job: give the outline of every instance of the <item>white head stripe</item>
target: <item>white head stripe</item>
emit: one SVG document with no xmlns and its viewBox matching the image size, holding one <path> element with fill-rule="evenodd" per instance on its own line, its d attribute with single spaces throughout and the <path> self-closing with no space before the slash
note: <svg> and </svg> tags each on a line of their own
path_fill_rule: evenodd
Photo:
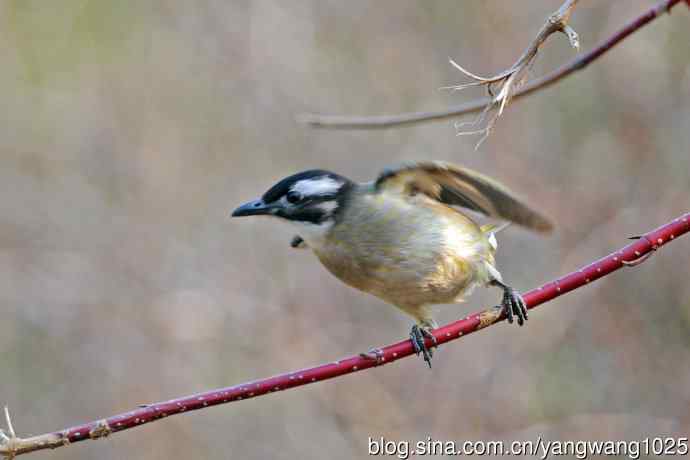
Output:
<svg viewBox="0 0 690 460">
<path fill-rule="evenodd" d="M 321 176 L 319 177 L 301 180 L 294 184 L 290 190 L 300 193 L 304 196 L 325 195 L 330 193 L 334 193 L 341 187 L 342 183 L 328 176 Z"/>
</svg>

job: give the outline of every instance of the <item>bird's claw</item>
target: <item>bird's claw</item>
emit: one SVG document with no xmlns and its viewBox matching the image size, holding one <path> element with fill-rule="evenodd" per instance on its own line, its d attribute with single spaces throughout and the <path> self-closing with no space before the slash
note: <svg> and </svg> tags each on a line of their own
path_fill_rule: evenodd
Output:
<svg viewBox="0 0 690 460">
<path fill-rule="evenodd" d="M 415 324 L 412 328 L 410 334 L 410 338 L 416 354 L 418 355 L 422 354 L 424 360 L 431 369 L 431 360 L 433 356 L 433 349 L 426 346 L 425 338 L 429 338 L 433 343 L 433 347 L 437 346 L 437 341 L 433 334 L 428 329 Z"/>
<path fill-rule="evenodd" d="M 522 326 L 528 319 L 528 313 L 526 304 L 521 294 L 511 287 L 507 286 L 503 286 L 504 292 L 502 302 L 502 307 L 506 314 L 507 321 L 512 324 L 515 316 L 516 316 L 518 325 Z"/>
</svg>

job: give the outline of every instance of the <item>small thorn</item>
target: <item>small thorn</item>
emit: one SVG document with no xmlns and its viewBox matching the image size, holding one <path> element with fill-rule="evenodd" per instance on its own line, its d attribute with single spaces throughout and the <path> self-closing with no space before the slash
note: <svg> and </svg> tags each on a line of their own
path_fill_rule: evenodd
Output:
<svg viewBox="0 0 690 460">
<path fill-rule="evenodd" d="M 565 25 L 562 30 L 563 33 L 567 36 L 572 47 L 579 51 L 580 47 L 579 37 L 575 30 L 570 26 L 569 25 Z"/>
<path fill-rule="evenodd" d="M 16 438 L 16 435 L 12 423 L 8 407 L 6 406 L 4 407 L 4 411 L 8 432 L 11 438 Z"/>
<path fill-rule="evenodd" d="M 385 360 L 384 352 L 380 348 L 376 348 L 364 353 L 360 353 L 359 356 L 365 359 L 371 360 L 375 360 L 377 365 L 382 364 Z"/>
<path fill-rule="evenodd" d="M 645 235 L 630 236 L 628 239 L 635 240 L 645 239 L 649 243 L 651 250 L 647 254 L 642 255 L 637 251 L 634 252 L 639 257 L 630 261 L 621 260 L 621 263 L 626 266 L 632 267 L 637 266 L 649 259 L 657 250 L 660 247 L 652 241 Z"/>
<path fill-rule="evenodd" d="M 653 248 L 652 251 L 645 254 L 633 260 L 629 261 L 621 260 L 622 264 L 629 267 L 633 267 L 637 266 L 641 264 L 647 260 L 654 254 L 655 248 Z"/>
<path fill-rule="evenodd" d="M 468 71 L 462 67 L 456 62 L 451 58 L 449 58 L 449 63 L 458 70 L 470 78 L 478 82 L 483 83 L 487 83 L 493 81 L 492 78 L 488 78 L 479 76 Z"/>
</svg>

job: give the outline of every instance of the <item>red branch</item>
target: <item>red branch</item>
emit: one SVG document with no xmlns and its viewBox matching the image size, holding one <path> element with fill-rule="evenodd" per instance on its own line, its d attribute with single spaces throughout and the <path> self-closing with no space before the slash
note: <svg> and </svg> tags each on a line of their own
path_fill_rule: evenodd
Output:
<svg viewBox="0 0 690 460">
<path fill-rule="evenodd" d="M 83 424 L 55 432 L 28 438 L 14 438 L 0 447 L 0 453 L 9 457 L 31 451 L 57 447 L 77 442 L 106 436 L 112 433 L 132 428 L 170 416 L 207 407 L 256 397 L 321 381 L 396 361 L 414 354 L 413 348 L 409 339 L 381 348 L 378 361 L 357 355 L 311 368 L 286 373 L 272 377 L 240 384 L 154 404 L 104 419 Z M 690 212 L 637 238 L 634 242 L 611 254 L 558 279 L 525 293 L 524 298 L 529 309 L 583 286 L 626 266 L 634 266 L 644 261 L 661 246 L 690 231 Z M 440 345 L 475 332 L 504 319 L 502 312 L 495 307 L 474 314 L 437 329 L 433 333 Z"/>
</svg>

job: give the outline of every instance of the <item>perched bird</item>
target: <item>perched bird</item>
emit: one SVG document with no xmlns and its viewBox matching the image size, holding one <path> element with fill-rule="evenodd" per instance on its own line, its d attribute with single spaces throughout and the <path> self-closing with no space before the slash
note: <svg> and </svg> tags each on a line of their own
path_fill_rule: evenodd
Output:
<svg viewBox="0 0 690 460">
<path fill-rule="evenodd" d="M 431 314 L 431 305 L 459 302 L 477 285 L 496 286 L 503 290 L 502 305 L 511 324 L 515 315 L 520 326 L 527 320 L 527 309 L 521 295 L 504 282 L 495 264 L 496 240 L 494 233 L 501 228 L 491 224 L 481 226 L 456 207 L 461 207 L 540 232 L 548 232 L 553 228 L 548 219 L 526 205 L 498 182 L 470 169 L 441 162 L 415 162 L 384 170 L 374 182 L 357 183 L 337 174 L 322 170 L 308 170 L 283 179 L 270 188 L 261 198 L 247 203 L 234 210 L 232 217 L 263 215 L 273 216 L 294 224 L 299 231 L 290 244 L 294 247 L 308 247 L 331 273 L 350 286 L 374 295 L 395 306 L 415 319 L 410 335 L 415 350 L 431 366 L 432 349 L 425 345 L 425 336 L 435 341 L 430 331 L 438 326 Z"/>
</svg>

